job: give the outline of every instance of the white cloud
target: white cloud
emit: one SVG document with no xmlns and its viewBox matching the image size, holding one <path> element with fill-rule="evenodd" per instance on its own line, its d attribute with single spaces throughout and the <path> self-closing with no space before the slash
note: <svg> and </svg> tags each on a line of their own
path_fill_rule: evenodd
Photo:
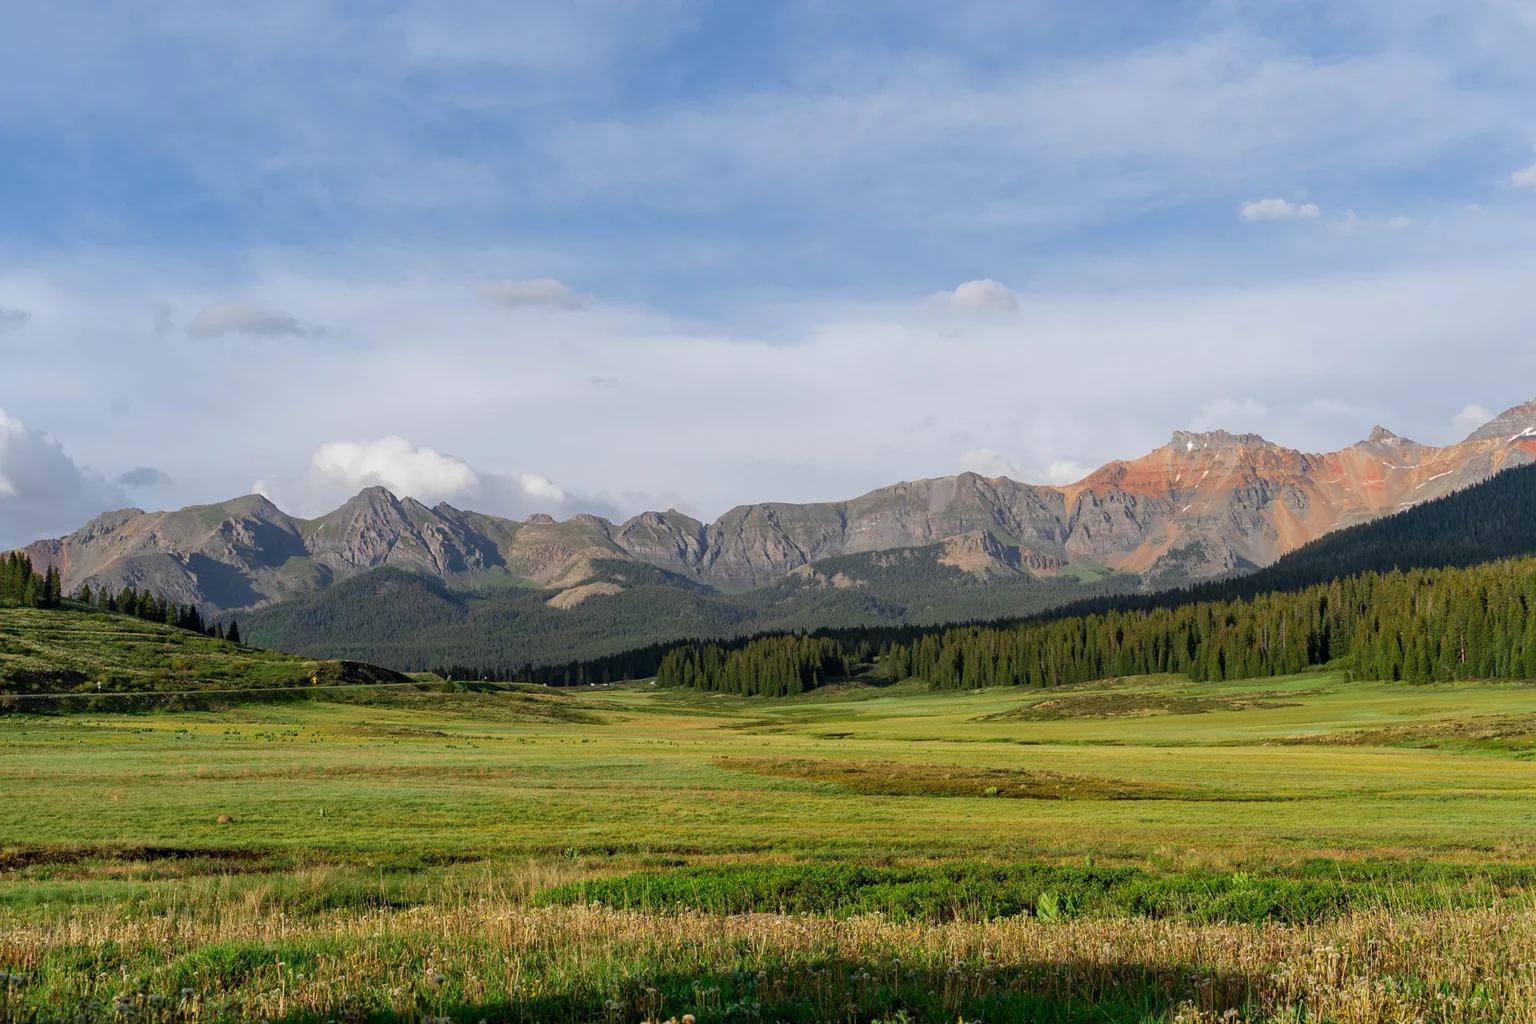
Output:
<svg viewBox="0 0 1536 1024">
<path fill-rule="evenodd" d="M 590 304 L 590 299 L 576 293 L 566 285 L 555 278 L 546 277 L 536 279 L 483 281 L 478 290 L 482 300 L 508 308 L 541 307 L 564 309 L 578 309 Z"/>
<path fill-rule="evenodd" d="M 1536 188 L 1536 163 L 1530 166 L 1515 172 L 1511 176 L 1511 181 L 1516 187 L 1531 188 Z"/>
<path fill-rule="evenodd" d="M 977 448 L 965 451 L 960 457 L 961 470 L 975 472 L 987 478 L 1005 477 L 1018 480 L 1024 479 L 1018 468 L 1013 462 L 996 451 L 988 448 Z"/>
<path fill-rule="evenodd" d="M 0 409 L 0 550 L 23 545 L 41 537 L 64 535 L 103 511 L 126 504 L 121 492 L 90 470 L 79 467 L 52 435 L 30 428 Z"/>
<path fill-rule="evenodd" d="M 1460 435 L 1469 434 L 1493 419 L 1495 414 L 1483 406 L 1476 404 L 1468 404 L 1452 418 L 1452 429 Z"/>
<path fill-rule="evenodd" d="M 1385 226 L 1390 229 L 1399 230 L 1407 228 L 1413 224 L 1412 219 L 1405 215 L 1396 215 L 1389 218 L 1386 222 Z"/>
<path fill-rule="evenodd" d="M 80 463 L 123 469 L 147 464 L 167 470 L 176 483 L 149 493 L 168 506 L 226 499 L 264 478 L 273 501 L 294 514 L 326 513 L 362 487 L 360 472 L 310 476 L 311 457 L 325 441 L 405 438 L 469 467 L 480 489 L 428 497 L 495 514 L 564 513 L 621 504 L 626 515 L 649 493 L 710 518 L 742 502 L 838 500 L 897 481 L 953 473 L 961 452 L 991 450 L 1033 482 L 1066 456 L 1088 467 L 1154 450 L 1179 426 L 1249 429 L 1302 451 L 1331 451 L 1354 442 L 1371 421 L 1323 415 L 1311 405 L 1322 385 L 1372 411 L 1390 394 L 1392 429 L 1430 444 L 1449 441 L 1450 416 L 1434 410 L 1447 392 L 1497 408 L 1520 399 L 1486 367 L 1509 366 L 1512 381 L 1530 377 L 1529 324 L 1536 322 L 1531 262 L 1510 261 L 1484 268 L 1341 275 L 1252 287 L 1030 292 L 1008 316 L 958 316 L 914 309 L 912 302 L 741 303 L 728 327 L 616 306 L 562 319 L 555 332 L 509 330 L 506 312 L 465 298 L 466 271 L 495 257 L 478 251 L 441 255 L 436 276 L 387 267 L 364 278 L 324 278 L 303 261 L 228 285 L 334 326 L 335 334 L 305 345 L 302 360 L 272 358 L 258 346 L 217 346 L 173 376 L 145 360 L 145 293 L 195 309 L 171 287 L 154 292 L 131 279 L 132 267 L 85 266 L 76 280 L 59 271 L 50 301 L 28 307 L 75 312 L 36 321 L 37 345 L 17 346 L 3 360 L 8 411 L 34 420 L 52 405 Z M 120 397 L 132 399 L 131 430 L 109 412 Z M 529 482 L 524 473 L 555 481 L 566 501 Z M 594 374 L 623 380 L 619 393 L 593 387 Z M 99 281 L 125 277 L 130 286 L 104 294 Z M 333 343 L 333 337 L 364 339 L 366 349 Z M 56 403 L 64 381 L 77 401 Z"/>
<path fill-rule="evenodd" d="M 1204 405 L 1192 421 L 1193 428 L 1198 431 L 1217 429 L 1228 429 L 1234 432 L 1241 432 L 1240 423 L 1265 416 L 1268 410 L 1264 404 L 1251 398 L 1237 401 L 1224 397 L 1215 400 Z"/>
<path fill-rule="evenodd" d="M 527 495 L 535 498 L 558 502 L 564 502 L 568 497 L 565 491 L 547 478 L 534 474 L 521 474 L 517 478 L 519 484 Z"/>
<path fill-rule="evenodd" d="M 1296 204 L 1282 198 L 1268 198 L 1246 202 L 1238 209 L 1242 219 L 1250 222 L 1273 221 L 1299 219 L 1314 219 L 1320 216 L 1321 210 L 1316 204 L 1308 203 Z"/>
<path fill-rule="evenodd" d="M 312 333 L 311 329 L 295 318 L 283 312 L 239 303 L 230 302 L 210 305 L 201 310 L 187 326 L 187 335 L 199 339 L 209 339 L 229 335 L 246 335 L 260 337 L 303 336 Z M 157 310 L 156 327 L 169 321 L 159 319 Z"/>
<path fill-rule="evenodd" d="M 536 511 L 566 517 L 580 510 L 613 516 L 616 512 L 606 501 L 577 497 L 541 474 L 497 472 L 476 468 L 463 459 L 428 447 L 415 445 L 396 435 L 372 441 L 339 441 L 322 444 L 311 457 L 306 471 L 296 476 L 265 477 L 252 484 L 252 492 L 262 494 L 287 511 L 309 517 L 333 510 L 365 487 L 382 486 L 399 497 L 410 497 L 429 505 L 446 502 L 459 508 L 520 519 Z"/>
<path fill-rule="evenodd" d="M 0 334 L 10 331 L 19 330 L 27 325 L 31 319 L 31 314 L 24 309 L 5 307 L 0 307 Z"/>
<path fill-rule="evenodd" d="M 957 308 L 966 309 L 1005 309 L 1010 310 L 1018 308 L 1018 298 L 1015 292 L 1003 284 L 989 278 L 964 282 L 951 291 L 939 291 L 935 297 Z"/>
<path fill-rule="evenodd" d="M 337 441 L 324 444 L 312 456 L 311 469 L 322 478 L 341 481 L 354 490 L 376 485 L 383 486 L 400 495 L 409 495 L 430 503 L 437 500 L 446 500 L 474 490 L 479 484 L 479 477 L 467 463 L 429 448 L 416 448 L 403 438 L 391 436 L 372 442 Z"/>
<path fill-rule="evenodd" d="M 1093 470 L 1089 467 L 1074 461 L 1054 461 L 1049 464 L 1046 474 L 1046 482 L 1053 485 L 1060 486 L 1077 482 L 1085 477 Z"/>
</svg>

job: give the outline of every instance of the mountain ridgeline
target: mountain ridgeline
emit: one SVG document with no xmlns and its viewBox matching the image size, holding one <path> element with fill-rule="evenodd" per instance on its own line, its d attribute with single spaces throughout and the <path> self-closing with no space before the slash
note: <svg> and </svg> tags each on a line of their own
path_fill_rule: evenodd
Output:
<svg viewBox="0 0 1536 1024">
<path fill-rule="evenodd" d="M 561 523 L 540 514 L 521 522 L 368 489 L 316 520 L 289 516 L 259 494 L 172 512 L 119 511 L 104 515 L 67 537 L 37 542 L 25 550 L 39 572 L 56 567 L 66 594 L 84 586 L 147 589 L 215 614 L 260 607 L 323 590 L 378 568 L 404 568 L 470 591 L 512 585 L 550 592 L 546 599 L 561 611 L 646 583 L 658 569 L 675 585 L 690 583 L 728 594 L 759 589 L 833 558 L 945 545 L 939 560 L 980 580 L 1085 578 L 1124 573 L 1136 587 L 1159 589 L 1253 570 L 1318 537 L 1446 494 L 1536 459 L 1536 400 L 1508 411 L 1461 442 L 1444 447 L 1423 446 L 1378 427 L 1366 440 L 1332 453 L 1307 455 L 1249 434 L 1175 432 L 1168 443 L 1135 460 L 1111 462 L 1072 485 L 1046 486 L 968 474 L 895 484 L 846 501 L 804 504 L 770 502 L 738 506 L 708 524 L 675 511 L 647 512 L 618 524 L 584 513 Z M 634 572 L 601 572 L 597 563 L 625 562 Z"/>
<path fill-rule="evenodd" d="M 255 641 L 306 654 L 363 658 L 406 670 L 453 662 L 503 672 L 617 656 L 632 649 L 688 638 L 735 640 L 758 633 L 843 628 L 895 629 L 1034 615 L 1062 605 L 1107 602 L 1254 573 L 1318 538 L 1413 507 L 1536 460 L 1535 401 L 1510 410 L 1456 445 L 1425 447 L 1378 427 L 1366 440 L 1334 453 L 1306 455 L 1249 434 L 1176 432 L 1168 443 L 1137 460 L 1112 462 L 1072 485 L 1049 487 L 969 474 L 898 484 L 840 503 L 743 505 L 708 524 L 674 511 L 645 513 L 619 524 L 582 514 L 561 523 L 540 514 L 519 522 L 439 504 L 433 507 L 372 487 L 317 520 L 291 517 L 260 495 L 172 512 L 121 511 L 104 515 L 70 536 L 29 545 L 24 555 L 70 594 L 82 589 L 151 592 L 217 620 L 238 611 Z"/>
<path fill-rule="evenodd" d="M 1289 673 L 1345 656 L 1370 663 L 1360 671 L 1372 678 L 1460 678 L 1466 664 L 1485 676 L 1527 672 L 1527 618 L 1536 606 L 1523 590 L 1508 591 L 1499 575 L 1458 577 L 1438 572 L 1536 554 L 1536 465 L 1511 470 L 1441 499 L 1318 539 L 1255 574 L 1149 595 L 1119 595 L 1069 605 L 1020 621 L 953 627 L 883 626 L 820 630 L 816 639 L 835 644 L 836 663 L 859 664 L 879 650 L 882 671 L 893 678 L 920 677 L 941 686 L 1014 684 L 1050 685 L 1144 672 L 1182 672 L 1203 680 Z M 649 676 L 670 684 L 747 693 L 774 692 L 739 680 L 758 678 L 739 664 L 760 662 L 764 637 L 729 643 L 660 644 L 621 655 L 504 676 L 558 683 Z M 1478 596 L 1433 594 L 1427 600 L 1443 617 L 1397 622 L 1398 640 L 1389 643 L 1379 616 L 1401 598 L 1405 578 L 1416 596 L 1443 585 L 1471 587 Z M 823 679 L 822 660 L 806 660 L 797 671 L 806 679 Z M 1536 570 L 1536 562 L 1499 561 L 1518 576 Z M 1454 665 L 1447 662 L 1448 628 L 1458 638 Z M 1368 637 L 1360 623 L 1368 613 L 1377 616 Z M 1464 619 L 1446 620 L 1453 605 Z M 1496 613 L 1488 607 L 1497 600 L 1508 605 Z M 832 661 L 823 647 L 816 658 Z"/>
</svg>

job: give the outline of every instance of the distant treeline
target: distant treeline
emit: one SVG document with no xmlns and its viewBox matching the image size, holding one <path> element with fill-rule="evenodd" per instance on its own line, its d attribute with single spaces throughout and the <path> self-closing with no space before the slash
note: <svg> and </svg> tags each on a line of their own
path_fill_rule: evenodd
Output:
<svg viewBox="0 0 1536 1024">
<path fill-rule="evenodd" d="M 473 666 L 461 664 L 437 664 L 428 670 L 445 679 L 461 681 L 509 682 L 559 686 L 603 685 L 620 681 L 651 678 L 656 674 L 664 657 L 679 645 L 675 642 L 660 643 L 610 656 L 549 665 L 536 665 L 529 663 L 518 665 Z"/>
<path fill-rule="evenodd" d="M 881 659 L 894 678 L 920 677 L 938 688 L 969 688 L 998 685 L 1051 686 L 1123 675 L 1167 672 L 1185 674 L 1197 681 L 1244 679 L 1294 673 L 1338 660 L 1362 679 L 1411 681 L 1536 677 L 1536 559 L 1524 558 L 1469 568 L 1361 574 L 1292 593 L 1271 593 L 1249 600 L 1197 603 L 1162 609 L 1123 611 L 1007 627 L 962 627 L 885 648 Z"/>
<path fill-rule="evenodd" d="M 669 651 L 663 658 L 656 674 L 657 684 L 752 696 L 789 696 L 817 688 L 829 679 L 843 677 L 852 652 L 845 652 L 842 644 L 825 637 L 784 636 L 756 639 L 734 650 L 724 649 L 717 644 L 681 646 Z"/>
<path fill-rule="evenodd" d="M 893 680 L 919 678 L 942 690 L 1005 685 L 1048 687 L 1125 675 L 1178 672 L 1198 681 L 1234 680 L 1290 674 L 1337 662 L 1362 679 L 1420 682 L 1468 679 L 1536 678 L 1536 558 L 1521 558 L 1467 568 L 1360 574 L 1293 592 L 1151 609 L 1134 609 L 999 626 L 966 626 L 902 636 L 890 630 L 844 630 L 833 636 L 779 636 L 727 644 L 683 643 L 658 652 L 653 672 L 618 673 L 618 662 L 596 675 L 590 666 L 566 667 L 564 677 L 540 679 L 536 669 L 520 681 L 553 683 L 606 682 L 654 674 L 660 683 L 752 695 L 786 695 L 813 688 L 873 656 L 878 671 Z"/>
</svg>

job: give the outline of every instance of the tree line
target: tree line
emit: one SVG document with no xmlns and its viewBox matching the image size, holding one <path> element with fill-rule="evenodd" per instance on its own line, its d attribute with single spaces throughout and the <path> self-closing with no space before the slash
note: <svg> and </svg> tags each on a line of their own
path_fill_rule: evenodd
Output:
<svg viewBox="0 0 1536 1024">
<path fill-rule="evenodd" d="M 235 643 L 242 643 L 238 622 L 231 620 L 227 628 L 220 622 L 206 621 L 195 605 L 181 603 L 150 591 L 129 587 L 115 593 L 105 587 L 93 588 L 86 584 L 71 597 L 73 603 L 86 609 L 132 616 L 146 621 L 162 623 Z M 0 606 L 46 608 L 65 607 L 61 576 L 57 567 L 49 566 L 43 574 L 37 573 L 30 557 L 19 551 L 13 551 L 0 559 Z"/>
<path fill-rule="evenodd" d="M 1149 610 L 1119 611 L 1009 627 L 962 627 L 884 648 L 881 659 L 892 676 L 924 678 L 937 688 L 970 688 L 999 685 L 1052 686 L 1124 675 L 1177 673 L 1202 682 L 1284 675 L 1333 662 L 1345 664 L 1357 678 L 1414 682 L 1536 677 L 1536 558 L 1523 558 L 1467 568 L 1362 573 L 1292 593 L 1280 592 L 1222 602 L 1203 602 Z"/>
<path fill-rule="evenodd" d="M 717 644 L 680 646 L 670 651 L 661 660 L 656 676 L 658 685 L 688 687 L 703 690 L 752 696 L 789 696 L 817 688 L 829 679 L 845 676 L 847 667 L 843 645 L 829 638 L 791 635 L 755 639 L 735 649 L 723 648 Z"/>
<path fill-rule="evenodd" d="M 60 574 L 56 568 L 50 566 L 43 575 L 36 572 L 30 557 L 19 551 L 13 551 L 0 560 L 0 606 L 50 608 L 59 607 L 63 599 Z"/>
<path fill-rule="evenodd" d="M 1416 682 L 1536 677 L 1536 558 L 1526 557 L 1470 567 L 1361 573 L 1296 591 L 1146 609 L 1132 609 L 1005 625 L 979 625 L 903 635 L 886 630 L 844 630 L 833 636 L 785 636 L 754 639 L 737 645 L 677 644 L 662 657 L 656 679 L 666 684 L 746 694 L 785 695 L 811 688 L 839 674 L 873 648 L 879 672 L 893 680 L 917 678 L 940 690 L 1011 686 L 1051 687 L 1127 675 L 1173 673 L 1198 682 L 1248 679 L 1291 674 L 1334 663 L 1361 679 Z"/>
<path fill-rule="evenodd" d="M 226 639 L 238 644 L 242 642 L 237 621 L 231 620 L 228 627 L 217 621 L 207 622 L 194 604 L 182 604 L 165 596 L 129 586 L 115 593 L 104 587 L 93 589 L 85 584 L 75 595 L 76 600 L 87 607 L 98 611 L 128 615 L 150 622 L 160 622 L 219 639 Z"/>
</svg>

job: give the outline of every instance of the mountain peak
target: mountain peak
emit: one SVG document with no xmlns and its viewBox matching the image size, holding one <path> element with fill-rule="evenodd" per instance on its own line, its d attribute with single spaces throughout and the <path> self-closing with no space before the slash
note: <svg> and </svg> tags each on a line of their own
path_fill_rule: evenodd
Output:
<svg viewBox="0 0 1536 1024">
<path fill-rule="evenodd" d="M 363 488 L 349 503 L 355 502 L 367 504 L 387 504 L 391 505 L 398 504 L 398 499 L 390 490 L 382 486 L 377 485 Z"/>
<path fill-rule="evenodd" d="M 1521 436 L 1536 436 L 1536 398 L 1507 410 L 1468 436 L 1467 441 L 1481 440 L 1512 439 Z"/>
<path fill-rule="evenodd" d="M 1376 425 L 1366 440 L 1361 444 L 1378 445 L 1407 446 L 1419 447 L 1418 443 L 1397 434 L 1380 425 Z"/>
<path fill-rule="evenodd" d="M 1169 446 L 1188 452 L 1199 450 L 1218 450 L 1238 448 L 1256 448 L 1275 447 L 1272 443 L 1255 433 L 1233 434 L 1224 430 L 1197 432 L 1179 430 L 1174 432 Z"/>
<path fill-rule="evenodd" d="M 534 513 L 524 520 L 525 525 L 553 525 L 557 522 L 552 516 L 542 513 Z"/>
</svg>

